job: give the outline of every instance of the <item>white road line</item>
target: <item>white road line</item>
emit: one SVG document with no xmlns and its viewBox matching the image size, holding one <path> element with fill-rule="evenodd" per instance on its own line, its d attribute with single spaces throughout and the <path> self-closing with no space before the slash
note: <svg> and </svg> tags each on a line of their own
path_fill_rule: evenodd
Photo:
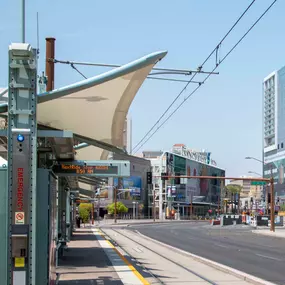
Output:
<svg viewBox="0 0 285 285">
<path fill-rule="evenodd" d="M 260 254 L 256 254 L 258 253 L 254 254 L 260 257 L 266 258 L 278 261 L 282 261 L 282 259 L 277 258 L 264 255 Z"/>
<path fill-rule="evenodd" d="M 220 244 L 215 244 L 213 245 L 218 246 L 224 248 L 229 248 L 231 247 Z"/>
</svg>

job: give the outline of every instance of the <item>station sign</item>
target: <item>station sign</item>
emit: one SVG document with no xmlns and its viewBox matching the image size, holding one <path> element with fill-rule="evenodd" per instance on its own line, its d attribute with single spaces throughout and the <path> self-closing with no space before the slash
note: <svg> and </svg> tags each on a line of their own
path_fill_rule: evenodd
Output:
<svg viewBox="0 0 285 285">
<path fill-rule="evenodd" d="M 55 173 L 65 174 L 69 174 L 90 175 L 100 175 L 104 174 L 105 175 L 117 175 L 118 173 L 118 167 L 116 166 L 108 166 L 96 165 L 92 166 L 84 165 L 63 164 L 59 165 L 56 165 L 52 168 Z"/>
<path fill-rule="evenodd" d="M 107 161 L 99 160 L 97 161 L 74 161 L 69 163 L 65 162 L 53 166 L 53 171 L 56 175 L 61 176 L 81 176 L 114 177 L 130 177 L 130 161 L 121 161 L 117 160 Z"/>
</svg>

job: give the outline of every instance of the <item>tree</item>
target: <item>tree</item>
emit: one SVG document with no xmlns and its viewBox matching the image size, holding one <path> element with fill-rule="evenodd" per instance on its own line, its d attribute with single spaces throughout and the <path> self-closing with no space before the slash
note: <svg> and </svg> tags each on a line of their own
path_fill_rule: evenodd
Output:
<svg viewBox="0 0 285 285">
<path fill-rule="evenodd" d="M 79 210 L 79 215 L 81 218 L 83 222 L 83 223 L 87 223 L 89 219 L 90 215 L 90 213 L 87 208 L 83 207 L 80 207 Z"/>
<path fill-rule="evenodd" d="M 121 202 L 117 202 L 116 204 L 117 204 L 117 211 L 118 215 L 120 213 L 126 213 L 128 212 L 128 208 Z M 109 204 L 107 207 L 108 213 L 109 214 L 113 215 L 115 211 L 115 203 L 111 203 L 113 204 Z"/>
<path fill-rule="evenodd" d="M 238 194 L 238 212 L 239 210 L 239 205 L 240 193 L 242 189 L 242 186 L 241 185 L 233 184 L 229 184 L 225 187 L 228 192 L 231 193 L 231 199 L 234 200 L 233 197 L 236 194 Z M 235 211 L 236 209 L 236 203 L 235 205 Z"/>
<path fill-rule="evenodd" d="M 92 203 L 81 203 L 79 206 L 79 208 L 84 208 L 88 210 L 90 213 L 92 209 Z"/>
<path fill-rule="evenodd" d="M 81 203 L 79 206 L 79 215 L 81 218 L 83 222 L 83 223 L 87 223 L 88 222 L 90 217 L 90 213 L 92 209 L 92 204 L 90 203 Z"/>
</svg>

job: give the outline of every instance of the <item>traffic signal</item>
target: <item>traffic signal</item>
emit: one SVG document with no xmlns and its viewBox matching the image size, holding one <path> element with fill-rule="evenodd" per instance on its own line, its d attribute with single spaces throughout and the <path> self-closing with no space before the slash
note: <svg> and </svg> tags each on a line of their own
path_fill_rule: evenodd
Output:
<svg viewBox="0 0 285 285">
<path fill-rule="evenodd" d="M 268 193 L 267 199 L 267 203 L 271 203 L 271 193 Z"/>
<path fill-rule="evenodd" d="M 180 184 L 180 177 L 175 177 L 175 184 Z M 175 176 L 180 176 L 180 173 L 176 173 L 178 174 L 175 174 Z"/>
<path fill-rule="evenodd" d="M 161 172 L 161 179 L 165 181 L 166 180 L 168 180 L 168 177 L 164 177 L 162 176 L 167 176 L 167 173 L 163 172 L 162 174 Z"/>
<path fill-rule="evenodd" d="M 152 184 L 152 172 L 147 172 L 147 184 Z"/>
</svg>

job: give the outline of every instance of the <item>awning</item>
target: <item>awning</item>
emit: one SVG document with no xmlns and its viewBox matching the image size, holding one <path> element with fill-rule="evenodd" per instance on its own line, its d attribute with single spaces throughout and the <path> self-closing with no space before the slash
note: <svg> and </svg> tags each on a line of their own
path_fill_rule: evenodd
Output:
<svg viewBox="0 0 285 285">
<path fill-rule="evenodd" d="M 167 52 L 156 52 L 128 64 L 89 79 L 46 93 L 38 95 L 38 123 L 53 128 L 72 131 L 76 135 L 89 138 L 103 143 L 121 148 L 123 147 L 123 130 L 126 116 L 130 106 L 138 90 L 155 64 L 165 56 Z M 98 157 L 90 156 L 90 159 L 97 159 Z"/>
</svg>

